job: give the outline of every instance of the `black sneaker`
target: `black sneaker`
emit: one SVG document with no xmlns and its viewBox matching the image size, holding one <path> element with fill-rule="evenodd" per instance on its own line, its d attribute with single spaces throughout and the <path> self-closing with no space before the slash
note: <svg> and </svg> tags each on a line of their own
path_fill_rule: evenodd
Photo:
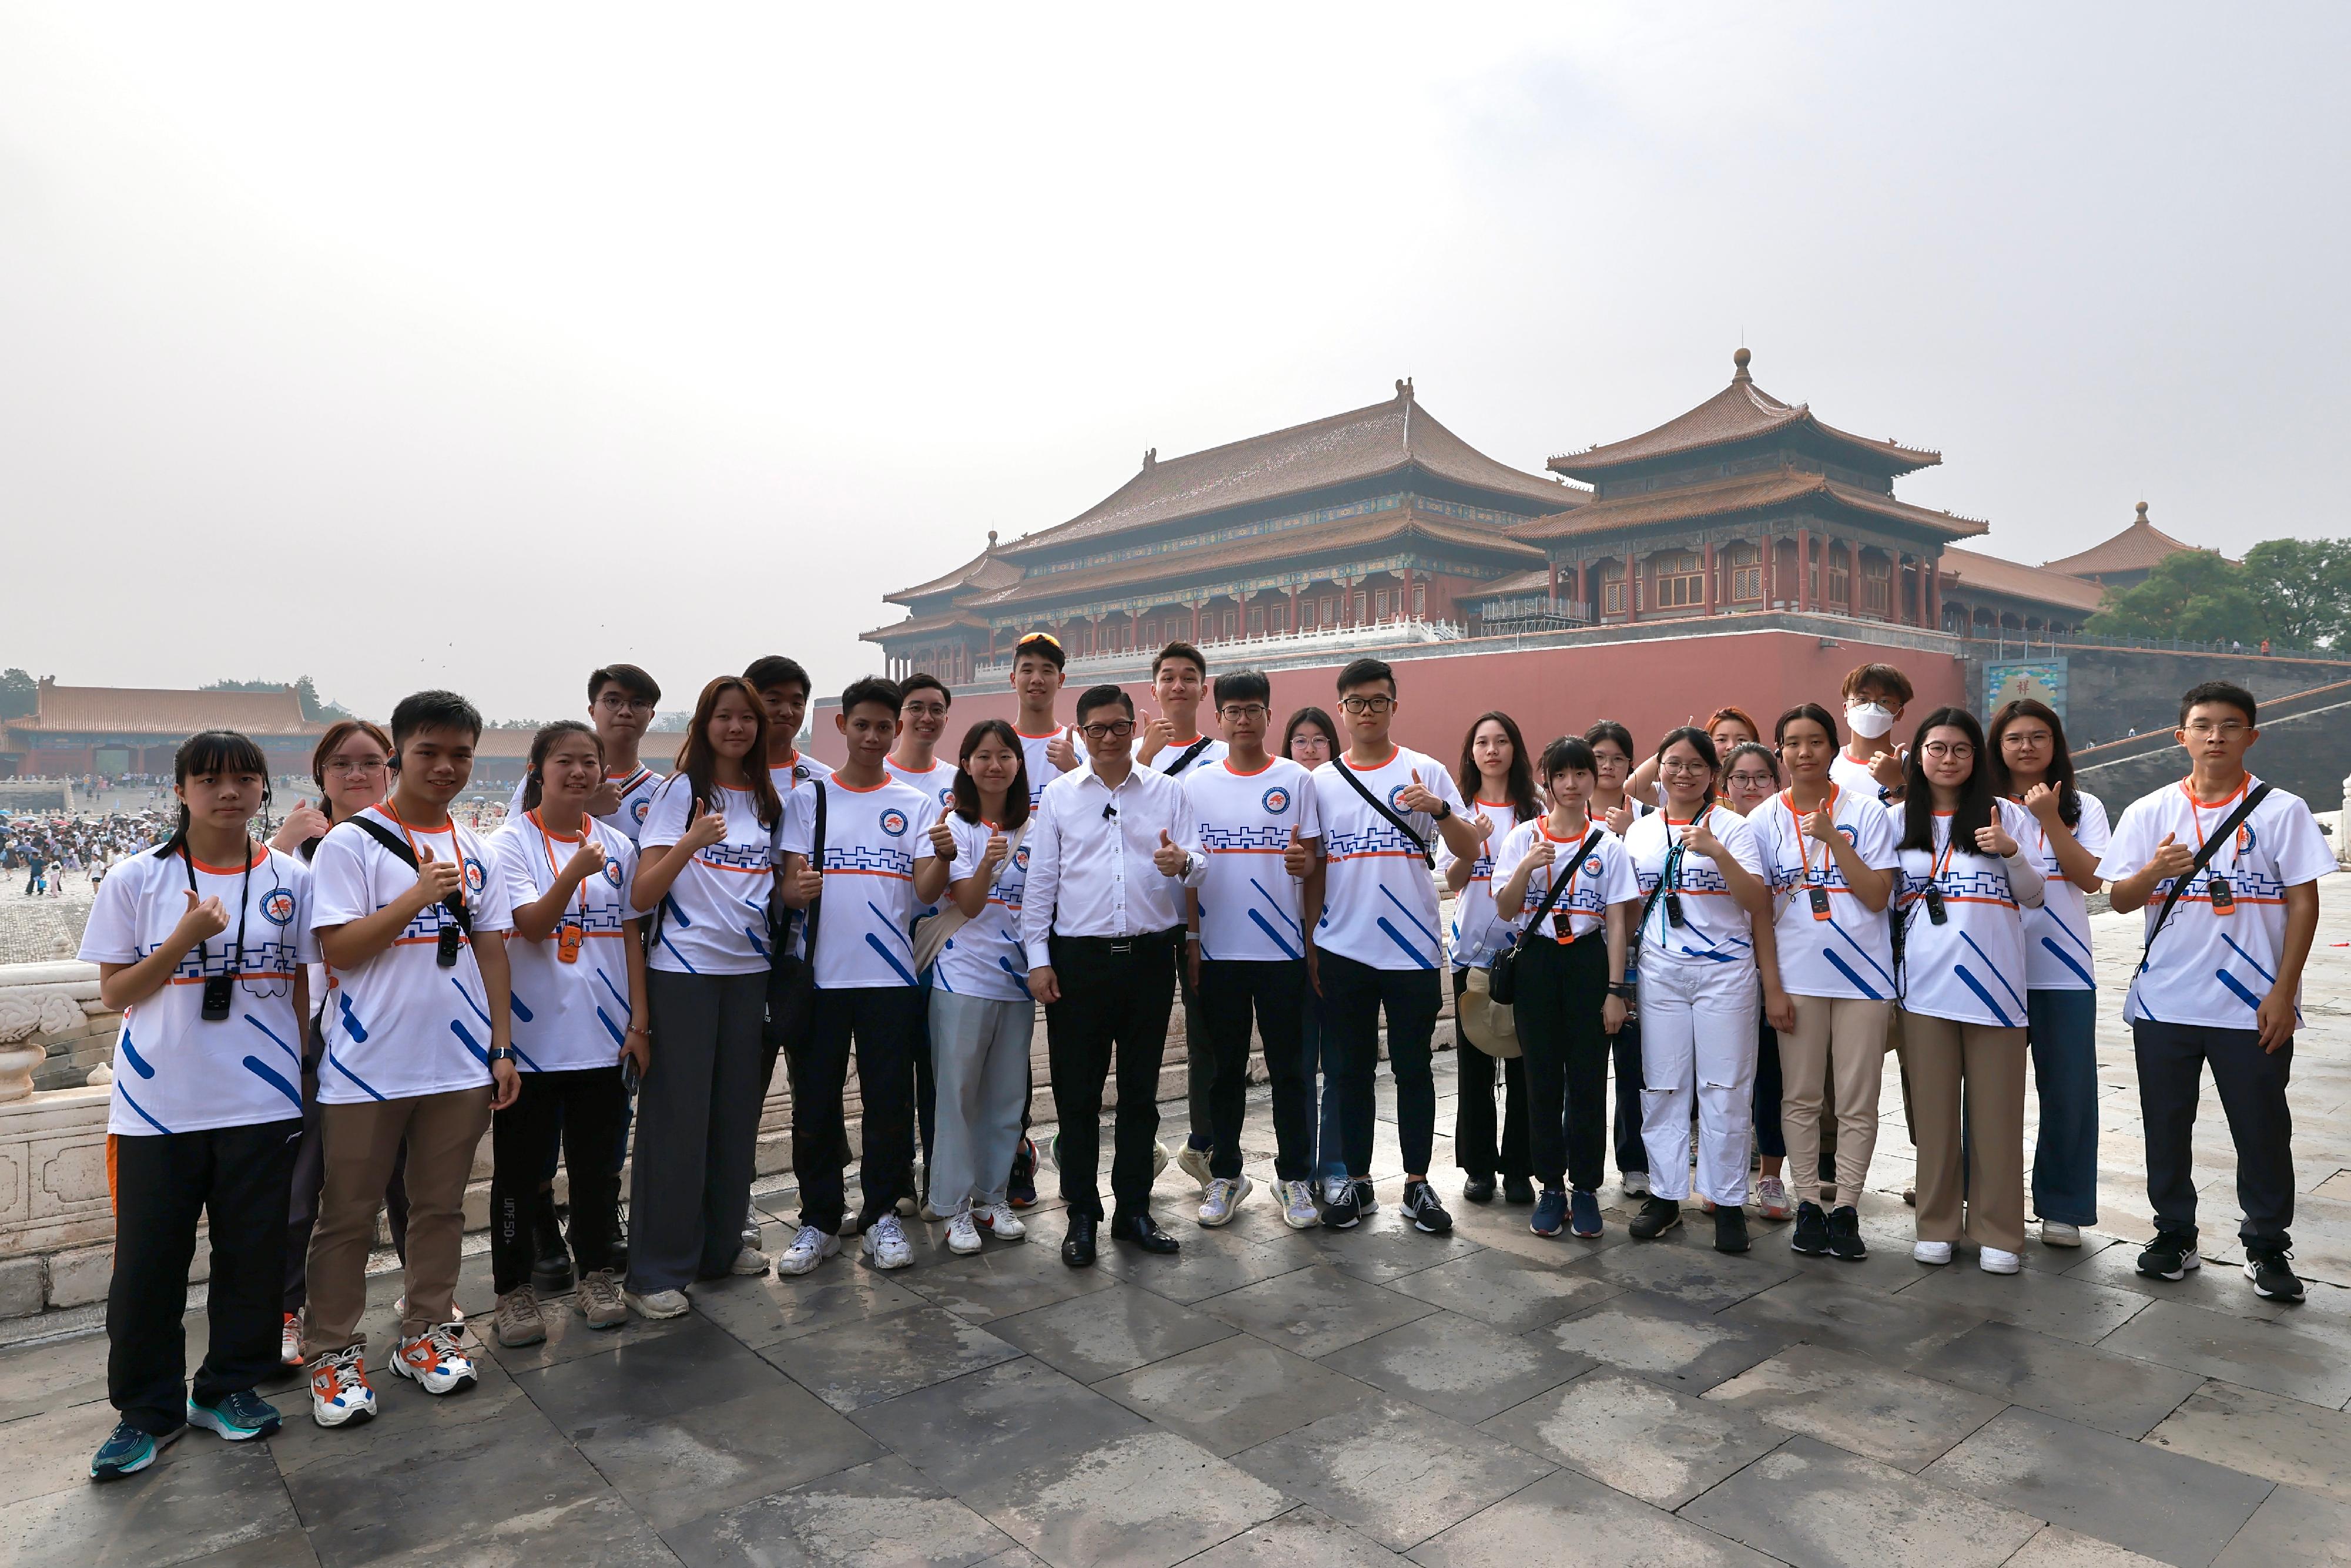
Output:
<svg viewBox="0 0 2351 1568">
<path fill-rule="evenodd" d="M 1038 1197 L 1035 1178 L 1038 1167 L 1038 1155 L 1033 1140 L 1024 1134 L 1017 1146 L 1013 1165 L 1008 1179 L 1007 1200 L 1013 1208 L 1025 1208 L 1036 1206 Z"/>
<path fill-rule="evenodd" d="M 1490 1203 L 1496 1195 L 1496 1183 L 1492 1176 L 1469 1176 L 1465 1180 L 1461 1196 L 1467 1201 L 1480 1205 Z"/>
<path fill-rule="evenodd" d="M 2200 1267 L 2200 1260 L 2195 1249 L 2195 1239 L 2192 1235 L 2161 1231 L 2139 1256 L 2136 1271 L 2142 1276 L 2175 1281 L 2183 1278 L 2186 1272 Z"/>
<path fill-rule="evenodd" d="M 1852 1205 L 1837 1207 L 1828 1214 L 1829 1251 L 1841 1260 L 1862 1260 L 1867 1257 L 1867 1248 L 1859 1232 L 1857 1209 Z"/>
<path fill-rule="evenodd" d="M 1638 1240 L 1653 1240 L 1682 1222 L 1678 1202 L 1651 1196 L 1627 1228 L 1633 1239 Z"/>
<path fill-rule="evenodd" d="M 1715 1248 L 1718 1251 L 1734 1254 L 1746 1252 L 1751 1244 L 1743 1207 L 1725 1204 L 1718 1207 L 1715 1212 Z"/>
<path fill-rule="evenodd" d="M 2302 1301 L 2304 1292 L 2303 1283 L 2289 1267 L 2290 1253 L 2283 1249 L 2266 1246 L 2248 1246 L 2243 1271 L 2262 1298 L 2294 1302 Z"/>
<path fill-rule="evenodd" d="M 1825 1255 L 1831 1244 L 1828 1219 L 1818 1204 L 1803 1200 L 1798 1207 L 1791 1247 L 1795 1253 L 1811 1256 Z"/>
<path fill-rule="evenodd" d="M 1454 1221 L 1442 1206 L 1431 1184 L 1423 1180 L 1406 1184 L 1403 1199 L 1403 1212 L 1420 1232 L 1440 1236 L 1451 1230 Z"/>
<path fill-rule="evenodd" d="M 1505 1202 L 1515 1205 L 1532 1205 L 1536 1200 L 1536 1193 L 1531 1178 L 1523 1176 L 1505 1176 L 1502 1184 L 1502 1191 Z"/>
<path fill-rule="evenodd" d="M 1352 1228 L 1359 1224 L 1362 1217 L 1354 1184 L 1343 1178 L 1334 1178 L 1326 1184 L 1326 1193 L 1322 1222 L 1325 1228 L 1335 1229 Z"/>
</svg>

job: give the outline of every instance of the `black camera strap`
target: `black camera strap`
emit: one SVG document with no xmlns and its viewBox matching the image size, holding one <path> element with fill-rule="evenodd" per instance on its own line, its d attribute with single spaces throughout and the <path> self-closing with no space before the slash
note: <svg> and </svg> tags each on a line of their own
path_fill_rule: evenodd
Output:
<svg viewBox="0 0 2351 1568">
<path fill-rule="evenodd" d="M 1342 757 L 1334 756 L 1331 764 L 1361 798 L 1398 831 L 1418 851 L 1429 869 L 1434 870 L 1434 856 L 1428 842 L 1397 813 L 1370 791 Z"/>
<path fill-rule="evenodd" d="M 416 855 L 405 841 L 363 814 L 359 814 L 344 820 L 367 833 L 412 871 L 422 870 Z M 457 850 L 462 890 L 442 900 L 442 906 L 452 914 L 459 929 L 470 937 L 473 922 L 462 893 L 464 868 L 462 841 L 457 839 L 454 821 L 451 825 L 452 840 Z"/>
<path fill-rule="evenodd" d="M 2134 974 L 2144 974 L 2148 965 L 2153 943 L 2163 930 L 2179 900 L 2207 866 L 2221 843 L 2231 838 L 2271 791 L 2272 786 L 2265 781 L 2253 788 L 2216 830 L 2205 838 L 2189 868 L 2173 882 L 2146 937 L 2140 963 Z"/>
</svg>

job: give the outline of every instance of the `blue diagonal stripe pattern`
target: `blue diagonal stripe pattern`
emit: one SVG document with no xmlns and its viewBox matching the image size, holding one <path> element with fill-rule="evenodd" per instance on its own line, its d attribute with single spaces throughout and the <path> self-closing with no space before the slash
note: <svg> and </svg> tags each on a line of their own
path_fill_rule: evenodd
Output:
<svg viewBox="0 0 2351 1568">
<path fill-rule="evenodd" d="M 1964 965 L 1954 965 L 1954 973 L 1984 1004 L 2002 1027 L 2015 1027 L 2015 1023 L 1989 991 Z"/>
<path fill-rule="evenodd" d="M 300 1060 L 298 1052 L 249 1012 L 242 1015 L 246 1022 L 263 1033 L 297 1062 Z"/>
<path fill-rule="evenodd" d="M 298 1089 L 287 1081 L 283 1075 L 254 1056 L 246 1055 L 241 1060 L 245 1067 L 287 1096 L 299 1114 L 302 1098 Z"/>
</svg>

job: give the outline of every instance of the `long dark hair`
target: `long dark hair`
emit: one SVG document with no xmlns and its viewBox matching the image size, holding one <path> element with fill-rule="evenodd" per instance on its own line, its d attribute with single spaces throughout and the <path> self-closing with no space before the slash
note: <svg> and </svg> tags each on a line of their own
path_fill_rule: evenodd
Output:
<svg viewBox="0 0 2351 1568">
<path fill-rule="evenodd" d="M 548 755 L 557 741 L 569 735 L 586 735 L 596 746 L 601 768 L 603 754 L 602 742 L 591 727 L 580 721 L 567 719 L 550 722 L 537 731 L 529 752 L 527 777 L 522 798 L 524 810 L 536 810 L 543 797 L 543 768 Z"/>
<path fill-rule="evenodd" d="M 2000 743 L 2005 727 L 2022 718 L 2036 718 L 2048 726 L 2052 737 L 2052 758 L 2043 781 L 2058 790 L 2061 819 L 2069 829 L 2078 826 L 2081 817 L 2080 799 L 2062 719 L 2047 705 L 2030 697 L 2011 700 L 1996 712 L 1988 729 L 1988 757 L 1993 790 L 2004 798 L 2017 793 Z"/>
<path fill-rule="evenodd" d="M 1717 788 L 1721 774 L 1721 762 L 1711 739 L 1705 730 L 1695 726 L 1683 726 L 1669 731 L 1660 742 L 1652 757 L 1659 763 L 1661 783 L 1664 754 L 1676 743 L 1687 742 L 1711 770 L 1701 808 L 1701 814 L 1715 803 Z"/>
<path fill-rule="evenodd" d="M 1329 715 L 1320 707 L 1310 705 L 1300 708 L 1290 716 L 1285 725 L 1280 755 L 1290 758 L 1293 738 L 1300 728 L 1311 724 L 1322 731 L 1335 755 L 1341 748 L 1340 732 Z"/>
<path fill-rule="evenodd" d="M 1029 807 L 1024 749 L 1017 731 L 1008 721 L 998 718 L 978 720 L 967 731 L 958 749 L 958 769 L 953 781 L 953 812 L 967 822 L 977 824 L 982 821 L 979 792 L 968 768 L 969 759 L 981 742 L 993 737 L 1008 748 L 1016 759 L 1016 772 L 1007 790 L 1004 813 L 1007 820 L 997 826 L 1008 832 L 1018 830 L 1029 818 Z"/>
<path fill-rule="evenodd" d="M 717 699 L 730 690 L 739 694 L 749 706 L 757 723 L 754 739 L 744 763 L 757 817 L 762 826 L 772 829 L 781 816 L 781 803 L 766 764 L 768 743 L 768 718 L 764 706 L 748 682 L 739 676 L 721 675 L 709 681 L 699 695 L 684 740 L 676 755 L 675 772 L 688 778 L 692 801 L 709 810 L 716 807 L 715 774 L 716 758 L 708 738 L 708 727 Z"/>
<path fill-rule="evenodd" d="M 1971 768 L 1951 818 L 1949 843 L 1971 855 L 1984 855 L 1976 841 L 1977 831 L 1993 822 L 1998 798 L 1987 763 L 1984 734 L 1974 716 L 1962 706 L 1943 706 L 1931 711 L 1917 728 L 1906 764 L 1905 829 L 1899 848 L 1933 852 L 1936 807 L 1932 788 L 1924 772 L 1923 749 L 1927 736 L 1937 727 L 1960 728 L 1974 748 Z"/>
<path fill-rule="evenodd" d="M 219 729 L 200 732 L 186 738 L 175 751 L 173 765 L 175 788 L 183 787 L 192 776 L 223 772 L 256 774 L 263 779 L 265 802 L 269 795 L 267 761 L 258 745 L 242 733 Z M 184 849 L 191 816 L 184 801 L 179 801 L 176 826 L 166 842 L 156 852 L 157 858 L 167 859 Z"/>
<path fill-rule="evenodd" d="M 1500 724 L 1511 747 L 1511 758 L 1506 777 L 1505 790 L 1508 801 L 1520 821 L 1527 821 L 1540 813 L 1534 792 L 1531 763 L 1519 727 L 1510 714 L 1491 709 L 1474 719 L 1465 735 L 1456 779 L 1463 800 L 1476 802 L 1480 799 L 1484 786 L 1483 776 L 1475 760 L 1474 747 L 1479 730 L 1487 721 Z"/>
</svg>

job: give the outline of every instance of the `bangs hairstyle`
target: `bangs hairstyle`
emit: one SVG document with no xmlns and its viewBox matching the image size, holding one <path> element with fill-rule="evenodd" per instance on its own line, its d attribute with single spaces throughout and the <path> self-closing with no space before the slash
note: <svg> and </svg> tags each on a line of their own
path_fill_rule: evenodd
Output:
<svg viewBox="0 0 2351 1568">
<path fill-rule="evenodd" d="M 2242 685 L 2224 681 L 2211 681 L 2198 685 L 2183 694 L 2179 706 L 2179 727 L 2184 728 L 2194 706 L 2210 704 L 2234 706 L 2241 712 L 2249 727 L 2258 724 L 2256 704 L 2252 693 Z"/>
<path fill-rule="evenodd" d="M 457 693 L 436 689 L 415 693 L 402 699 L 392 711 L 391 721 L 392 759 L 396 767 L 399 751 L 420 728 L 438 728 L 466 731 L 476 744 L 484 727 L 482 716 L 473 704 Z"/>
<path fill-rule="evenodd" d="M 1971 713 L 1960 706 L 1946 706 L 1931 711 L 1916 729 L 1905 768 L 1904 831 L 1898 848 L 1934 851 L 1935 799 L 1924 770 L 1923 746 L 1931 730 L 1945 727 L 1960 729 L 1973 747 L 1973 763 L 1951 817 L 1949 841 L 1959 852 L 1984 856 L 1976 841 L 1977 831 L 1993 822 L 1997 800 L 1982 729 Z"/>
<path fill-rule="evenodd" d="M 1204 680 L 1207 677 L 1208 668 L 1207 662 L 1197 647 L 1187 642 L 1177 640 L 1166 643 L 1153 659 L 1151 674 L 1155 682 L 1162 665 L 1172 660 L 1190 661 Z"/>
<path fill-rule="evenodd" d="M 590 703 L 594 702 L 606 684 L 619 685 L 630 697 L 657 705 L 661 695 L 660 686 L 648 673 L 634 664 L 617 663 L 596 669 L 589 677 L 588 695 Z"/>
<path fill-rule="evenodd" d="M 742 677 L 755 694 L 779 687 L 798 685 L 804 699 L 812 693 L 812 684 L 805 668 L 797 661 L 783 655 L 768 655 L 755 660 L 746 669 Z"/>
<path fill-rule="evenodd" d="M 173 767 L 175 787 L 184 787 L 191 778 L 212 774 L 254 774 L 262 779 L 264 802 L 269 795 L 267 762 L 259 746 L 243 733 L 217 729 L 200 732 L 185 739 L 174 753 Z M 184 801 L 179 803 L 176 828 L 156 854 L 164 860 L 184 848 L 191 815 Z"/>
<path fill-rule="evenodd" d="M 700 692 L 685 737 L 675 758 L 674 771 L 688 778 L 692 800 L 708 810 L 716 810 L 716 754 L 708 739 L 708 727 L 718 698 L 730 690 L 740 695 L 750 707 L 756 725 L 752 745 L 742 761 L 760 825 L 772 830 L 781 816 L 781 803 L 766 764 L 768 727 L 765 707 L 747 678 L 722 675 L 709 681 Z"/>
<path fill-rule="evenodd" d="M 1299 730 L 1311 726 L 1322 733 L 1327 744 L 1336 752 L 1339 746 L 1338 732 L 1330 716 L 1320 707 L 1309 705 L 1295 711 L 1285 723 L 1280 750 L 1282 756 L 1290 758 L 1293 742 Z"/>
<path fill-rule="evenodd" d="M 1744 741 L 1734 746 L 1722 758 L 1722 779 L 1727 783 L 1729 773 L 1742 759 L 1751 756 L 1761 758 L 1775 785 L 1782 783 L 1784 778 L 1778 758 L 1770 747 L 1760 741 Z"/>
<path fill-rule="evenodd" d="M 1271 685 L 1269 679 L 1261 671 L 1244 669 L 1215 677 L 1212 689 L 1214 705 L 1219 710 L 1228 703 L 1251 701 L 1270 705 Z"/>
<path fill-rule="evenodd" d="M 1726 719 L 1733 720 L 1744 727 L 1750 740 L 1760 740 L 1763 732 L 1757 721 L 1745 710 L 1734 706 L 1724 706 L 1714 711 L 1704 723 L 1709 735 Z"/>
<path fill-rule="evenodd" d="M 1629 768 L 1637 753 L 1629 728 L 1617 721 L 1603 719 L 1591 725 L 1582 737 L 1594 748 L 1604 741 L 1614 742 L 1623 752 Z"/>
<path fill-rule="evenodd" d="M 884 707 L 894 720 L 903 705 L 903 693 L 896 683 L 876 674 L 857 679 L 843 690 L 839 712 L 844 716 L 862 704 Z"/>
<path fill-rule="evenodd" d="M 382 727 L 367 719 L 348 718 L 336 721 L 322 735 L 314 749 L 312 763 L 312 777 L 321 794 L 321 810 L 331 814 L 331 807 L 325 798 L 327 764 L 331 757 L 355 735 L 364 734 L 383 751 L 388 760 L 395 754 L 392 739 Z"/>
<path fill-rule="evenodd" d="M 2032 698 L 2013 699 L 1996 712 L 1988 729 L 1986 754 L 1993 793 L 2007 798 L 2018 794 L 2000 743 L 2005 727 L 2022 719 L 2037 719 L 2046 725 L 2052 736 L 2052 755 L 2044 780 L 2059 793 L 2061 819 L 2069 829 L 2078 826 L 2081 816 L 2080 798 L 2062 720 L 2047 705 Z"/>
<path fill-rule="evenodd" d="M 1721 772 L 1721 762 L 1710 737 L 1705 730 L 1695 726 L 1683 726 L 1669 731 L 1660 742 L 1654 755 L 1660 768 L 1660 783 L 1663 778 L 1663 761 L 1666 752 L 1677 743 L 1688 743 L 1712 771 L 1706 788 L 1702 809 L 1709 808 L 1715 803 Z"/>
<path fill-rule="evenodd" d="M 1078 699 L 1076 709 L 1076 722 L 1081 727 L 1086 722 L 1089 715 L 1102 708 L 1116 706 L 1122 708 L 1130 721 L 1134 718 L 1135 711 L 1132 698 L 1123 688 L 1113 684 L 1101 684 L 1086 689 Z"/>
<path fill-rule="evenodd" d="M 1832 747 L 1838 744 L 1839 727 L 1835 717 L 1822 705 L 1812 702 L 1802 702 L 1789 707 L 1776 720 L 1772 734 L 1773 746 L 1784 747 L 1788 727 L 1797 720 L 1808 720 L 1818 725 Z"/>
<path fill-rule="evenodd" d="M 1587 771 L 1596 775 L 1596 757 L 1590 744 L 1579 737 L 1560 737 L 1546 745 L 1541 758 L 1540 769 L 1546 779 L 1564 772 Z"/>
<path fill-rule="evenodd" d="M 557 743 L 570 735 L 585 736 L 594 747 L 601 772 L 604 755 L 601 740 L 591 727 L 580 721 L 568 719 L 549 723 L 536 731 L 528 756 L 528 769 L 522 798 L 523 810 L 537 810 L 543 797 L 543 769 L 547 758 Z"/>
<path fill-rule="evenodd" d="M 995 825 L 1008 834 L 1027 822 L 1029 813 L 1029 795 L 1024 749 L 1017 731 L 1007 719 L 990 718 L 975 723 L 967 732 L 958 748 L 958 768 L 952 785 L 953 797 L 952 812 L 967 822 L 976 824 L 983 821 L 979 790 L 969 771 L 970 758 L 984 741 L 994 737 L 1009 750 L 1016 760 L 1016 769 L 1006 794 L 1003 821 Z"/>
<path fill-rule="evenodd" d="M 1344 666 L 1336 679 L 1335 690 L 1343 695 L 1352 690 L 1384 681 L 1392 699 L 1398 693 L 1393 668 L 1385 662 L 1373 657 L 1359 657 Z"/>
<path fill-rule="evenodd" d="M 1464 801 L 1478 802 L 1482 795 L 1485 779 L 1475 760 L 1475 744 L 1479 731 L 1489 721 L 1499 724 L 1512 750 L 1504 786 L 1507 801 L 1520 821 L 1528 821 L 1541 810 L 1535 798 L 1531 762 L 1520 728 L 1509 713 L 1491 709 L 1474 719 L 1464 737 L 1456 782 Z"/>
<path fill-rule="evenodd" d="M 908 675 L 899 682 L 900 702 L 901 709 L 918 691 L 928 690 L 936 692 L 943 706 L 952 707 L 952 695 L 946 685 L 936 676 L 925 672 L 917 672 Z"/>
</svg>

